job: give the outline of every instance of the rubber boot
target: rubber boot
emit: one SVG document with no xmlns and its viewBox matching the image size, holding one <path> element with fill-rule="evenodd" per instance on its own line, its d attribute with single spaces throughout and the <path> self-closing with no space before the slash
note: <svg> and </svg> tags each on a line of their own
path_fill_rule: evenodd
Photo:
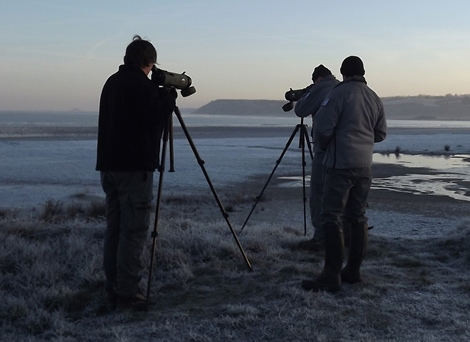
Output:
<svg viewBox="0 0 470 342">
<path fill-rule="evenodd" d="M 341 271 L 344 253 L 344 248 L 343 233 L 341 227 L 334 224 L 330 224 L 324 226 L 325 240 L 325 259 L 324 268 L 320 275 L 315 280 L 306 280 L 302 282 L 302 286 L 305 290 L 317 292 L 320 291 L 336 292 L 340 290 L 341 286 Z"/>
<path fill-rule="evenodd" d="M 362 281 L 360 270 L 361 265 L 364 259 L 367 248 L 368 234 L 368 224 L 352 224 L 351 227 L 350 244 L 347 264 L 346 265 L 341 272 L 341 281 L 352 284 L 357 283 Z"/>
<path fill-rule="evenodd" d="M 317 252 L 320 251 L 324 250 L 324 231 L 323 227 L 319 226 L 320 227 L 315 227 L 314 234 L 314 235 L 310 240 L 302 241 L 297 245 L 300 249 Z"/>
<path fill-rule="evenodd" d="M 299 249 L 311 251 L 315 252 L 322 251 L 324 248 L 324 240 L 320 238 L 319 238 L 314 235 L 311 239 L 299 242 L 298 247 Z"/>
</svg>

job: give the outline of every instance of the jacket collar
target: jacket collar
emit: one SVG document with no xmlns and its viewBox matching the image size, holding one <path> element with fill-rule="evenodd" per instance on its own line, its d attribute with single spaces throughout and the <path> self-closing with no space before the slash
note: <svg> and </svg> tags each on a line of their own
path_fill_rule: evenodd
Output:
<svg viewBox="0 0 470 342">
<path fill-rule="evenodd" d="M 351 82 L 360 82 L 366 84 L 367 84 L 366 80 L 365 80 L 364 76 L 352 76 L 341 82 L 337 85 L 336 84 L 335 88 Z"/>
<path fill-rule="evenodd" d="M 119 71 L 130 72 L 140 72 L 145 75 L 145 74 L 141 68 L 134 64 L 123 64 L 119 66 Z"/>
<path fill-rule="evenodd" d="M 343 81 L 344 83 L 351 82 L 361 82 L 367 84 L 366 80 L 364 76 L 359 76 L 358 75 L 350 77 Z"/>
</svg>

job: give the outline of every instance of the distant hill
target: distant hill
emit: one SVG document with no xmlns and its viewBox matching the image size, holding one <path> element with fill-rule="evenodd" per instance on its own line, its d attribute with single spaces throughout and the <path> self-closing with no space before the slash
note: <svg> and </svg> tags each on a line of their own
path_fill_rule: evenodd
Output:
<svg viewBox="0 0 470 342">
<path fill-rule="evenodd" d="M 418 120 L 470 120 L 470 95 L 456 95 L 434 96 L 418 95 L 420 96 L 386 97 L 382 98 L 386 113 L 387 119 Z M 211 102 L 195 110 L 193 113 L 204 114 L 237 115 L 263 116 L 267 115 L 284 116 L 290 114 L 283 111 L 282 107 L 288 101 L 276 100 L 241 100 L 220 99 Z M 293 111 L 291 113 L 295 115 Z"/>
<path fill-rule="evenodd" d="M 282 109 L 282 106 L 288 101 L 268 100 L 246 100 L 224 99 L 215 100 L 195 110 L 194 113 L 201 114 L 238 115 L 258 116 L 271 115 L 285 115 L 285 113 Z"/>
<path fill-rule="evenodd" d="M 448 95 L 446 96 L 425 96 L 403 97 L 391 97 L 382 99 L 385 107 L 387 117 L 391 119 L 433 120 L 470 120 L 470 95 L 460 95 L 458 96 Z"/>
</svg>

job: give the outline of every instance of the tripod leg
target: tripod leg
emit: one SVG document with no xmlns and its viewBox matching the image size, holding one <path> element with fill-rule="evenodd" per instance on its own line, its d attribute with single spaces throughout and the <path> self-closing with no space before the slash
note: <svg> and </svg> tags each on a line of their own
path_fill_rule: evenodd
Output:
<svg viewBox="0 0 470 342">
<path fill-rule="evenodd" d="M 276 162 L 276 164 L 267 180 L 260 193 L 256 198 L 256 200 L 253 206 L 240 231 L 241 233 L 252 214 L 258 202 L 261 198 L 271 179 L 280 163 L 281 163 L 282 159 L 291 143 L 295 136 L 300 126 L 301 125 L 296 125 L 296 126 L 290 137 L 287 142 L 280 156 Z"/>
<path fill-rule="evenodd" d="M 302 125 L 301 132 L 301 138 L 302 160 L 302 176 L 303 198 L 303 215 L 304 223 L 304 235 L 307 235 L 306 211 L 307 196 L 306 195 L 306 174 L 305 169 L 306 165 L 305 156 L 305 148 L 306 142 L 308 145 L 308 135 L 307 130 L 305 125 Z"/>
<path fill-rule="evenodd" d="M 313 156 L 312 143 L 309 137 L 307 130 L 305 130 L 305 135 L 304 135 L 308 149 L 310 154 L 311 160 L 313 160 Z"/>
<path fill-rule="evenodd" d="M 175 171 L 174 166 L 174 153 L 173 134 L 173 116 L 171 115 L 170 114 L 168 127 L 169 131 L 168 135 L 169 139 L 169 143 L 170 159 L 170 165 L 169 172 L 173 172 Z"/>
<path fill-rule="evenodd" d="M 159 176 L 158 189 L 156 201 L 156 206 L 154 224 L 153 230 L 151 234 L 152 239 L 153 239 L 151 251 L 151 258 L 150 260 L 149 271 L 147 289 L 147 300 L 146 304 L 148 309 L 150 304 L 150 300 L 151 284 L 153 276 L 154 262 L 156 246 L 157 230 L 158 226 L 160 209 L 162 189 L 164 170 L 165 166 L 166 150 L 168 139 L 168 133 L 170 126 L 165 128 L 163 136 L 163 144 L 162 149 L 161 160 L 159 168 Z"/>
<path fill-rule="evenodd" d="M 225 210 L 214 188 L 207 172 L 204 166 L 204 162 L 199 155 L 195 145 L 190 136 L 182 117 L 178 107 L 175 107 L 175 113 L 185 134 L 185 135 L 198 162 L 215 199 L 230 230 L 243 257 L 246 263 L 249 270 L 251 271 L 253 270 L 244 250 L 243 249 L 235 232 L 228 218 L 229 216 Z"/>
</svg>

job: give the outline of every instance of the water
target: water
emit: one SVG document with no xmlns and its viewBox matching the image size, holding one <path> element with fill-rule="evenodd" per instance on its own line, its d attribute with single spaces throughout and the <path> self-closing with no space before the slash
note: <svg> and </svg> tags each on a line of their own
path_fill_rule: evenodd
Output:
<svg viewBox="0 0 470 342">
<path fill-rule="evenodd" d="M 383 178 L 375 177 L 373 180 L 372 189 L 383 189 L 406 193 L 426 195 L 434 195 L 447 196 L 456 199 L 466 201 L 470 201 L 470 154 L 441 156 L 419 155 L 411 155 L 401 154 L 397 156 L 388 154 L 375 153 L 373 156 L 374 163 L 400 165 L 410 169 L 408 174 Z M 281 186 L 292 187 L 301 187 L 303 180 L 301 175 L 281 177 L 285 181 Z M 308 185 L 310 177 L 307 170 L 306 181 Z"/>
<path fill-rule="evenodd" d="M 411 170 L 407 175 L 373 179 L 373 188 L 421 194 L 448 196 L 459 200 L 470 201 L 470 134 L 461 128 L 470 128 L 470 121 L 435 121 L 389 120 L 388 127 L 397 128 L 383 143 L 377 144 L 373 158 L 375 163 L 401 165 Z M 29 206 L 33 202 L 43 202 L 48 197 L 72 195 L 78 191 L 102 195 L 97 174 L 94 168 L 96 145 L 95 141 L 28 141 L 3 139 L 0 143 L 0 158 L 2 162 L 2 172 L 0 176 L 0 201 L 2 205 L 19 202 Z M 268 138 L 219 138 L 216 144 L 211 139 L 197 139 L 196 145 L 214 182 L 220 187 L 227 183 L 241 181 L 252 175 L 269 175 L 287 140 L 287 136 Z M 182 113 L 187 128 L 224 126 L 241 127 L 295 127 L 301 120 L 291 112 L 278 116 L 249 116 L 188 114 Z M 32 124 L 37 125 L 79 125 L 92 126 L 97 124 L 97 113 L 76 114 L 44 113 L 40 114 L 0 113 L 0 125 Z M 166 176 L 165 180 L 170 188 L 181 188 L 194 189 L 207 186 L 191 151 L 183 141 L 179 141 L 177 153 L 177 173 Z M 276 174 L 281 178 L 289 174 L 289 178 L 283 178 L 283 186 L 302 186 L 300 153 L 287 152 Z M 400 133 L 400 128 L 417 128 L 419 134 Z M 398 155 L 391 153 L 397 146 L 403 152 Z M 310 126 L 312 121 L 309 117 L 304 123 Z M 445 146 L 450 148 L 442 157 Z M 310 169 L 307 165 L 307 183 Z M 184 182 L 179 175 L 185 175 Z M 436 152 L 439 156 L 428 155 Z M 423 174 L 422 169 L 429 170 Z"/>
<path fill-rule="evenodd" d="M 384 189 L 415 194 L 439 195 L 452 197 L 459 200 L 470 201 L 470 155 L 456 155 L 440 156 L 418 155 L 385 155 L 376 153 L 373 157 L 374 162 L 379 163 L 401 165 L 411 169 L 409 174 L 401 176 L 396 176 L 384 178 L 375 178 L 373 182 L 373 188 L 378 189 Z M 412 168 L 424 168 L 430 170 L 432 174 L 414 173 Z"/>
<path fill-rule="evenodd" d="M 296 116 L 293 112 L 289 112 L 282 116 L 265 116 L 223 115 L 194 114 L 182 115 L 186 125 L 195 127 L 202 126 L 228 126 L 237 127 L 256 126 L 263 127 L 272 126 L 293 127 L 300 122 L 300 118 Z M 388 127 L 393 128 L 441 128 L 470 128 L 470 121 L 442 121 L 420 120 L 387 120 Z M 303 120 L 306 125 L 311 126 L 313 120 L 309 117 Z"/>
<path fill-rule="evenodd" d="M 388 127 L 395 128 L 442 128 L 470 128 L 470 121 L 450 121 L 428 120 L 387 120 Z"/>
<path fill-rule="evenodd" d="M 216 126 L 245 127 L 293 127 L 300 122 L 300 118 L 297 117 L 292 113 L 281 116 L 272 116 L 268 117 L 264 116 L 228 115 L 214 115 L 196 114 L 182 115 L 185 124 L 189 127 L 212 127 Z M 311 125 L 311 118 L 305 120 L 305 124 Z M 178 126 L 178 123 L 174 124 Z"/>
<path fill-rule="evenodd" d="M 267 127 L 271 126 L 282 127 L 293 127 L 300 122 L 300 118 L 295 115 L 293 111 L 287 112 L 281 112 L 276 115 L 270 116 L 227 115 L 207 114 L 200 114 L 186 113 L 183 108 L 181 111 L 184 121 L 187 126 L 199 127 L 204 126 L 208 127 L 219 126 L 246 127 Z M 0 112 L 0 125 L 16 125 L 20 124 L 37 125 L 70 125 L 93 126 L 97 125 L 98 119 L 98 114 L 91 112 Z M 389 128 L 470 128 L 470 121 L 453 121 L 409 120 L 387 120 Z M 306 125 L 311 126 L 312 121 L 310 117 L 303 120 Z M 179 125 L 175 119 L 175 125 Z"/>
</svg>

